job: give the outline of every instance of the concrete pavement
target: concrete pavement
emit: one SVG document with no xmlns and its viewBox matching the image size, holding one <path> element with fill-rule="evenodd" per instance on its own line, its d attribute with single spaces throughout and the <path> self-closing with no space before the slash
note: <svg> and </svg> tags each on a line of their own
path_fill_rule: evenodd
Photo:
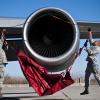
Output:
<svg viewBox="0 0 100 100">
<path fill-rule="evenodd" d="M 3 99 L 1 100 L 100 100 L 100 87 L 97 85 L 91 85 L 90 88 L 90 94 L 86 95 L 82 95 L 81 97 L 80 92 L 83 92 L 84 88 L 82 85 L 78 85 L 74 84 L 70 86 L 65 88 L 65 89 L 62 90 L 52 95 L 39 97 L 32 88 L 27 86 L 25 87 L 17 87 L 19 86 L 15 87 L 3 87 L 2 93 L 3 95 Z"/>
</svg>

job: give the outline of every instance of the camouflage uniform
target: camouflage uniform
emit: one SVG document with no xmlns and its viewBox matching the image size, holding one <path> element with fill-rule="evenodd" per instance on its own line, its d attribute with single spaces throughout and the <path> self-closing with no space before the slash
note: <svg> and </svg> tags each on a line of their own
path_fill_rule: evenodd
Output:
<svg viewBox="0 0 100 100">
<path fill-rule="evenodd" d="M 1 90 L 3 85 L 4 77 L 5 67 L 7 63 L 7 60 L 6 55 L 3 49 L 2 49 L 4 41 L 4 35 L 1 35 L 0 44 L 0 98 L 1 96 Z"/>
<path fill-rule="evenodd" d="M 94 42 L 92 38 L 92 35 L 89 37 L 90 47 L 86 47 L 86 49 L 85 49 L 88 54 L 87 59 L 86 57 L 86 61 L 88 61 L 87 66 L 85 73 L 85 89 L 88 89 L 89 85 L 89 78 L 92 72 L 94 75 L 94 76 L 100 86 L 100 71 L 98 67 L 98 59 L 97 58 L 99 57 L 97 57 L 100 51 L 100 50 L 99 46 L 93 46 L 92 43 Z"/>
</svg>

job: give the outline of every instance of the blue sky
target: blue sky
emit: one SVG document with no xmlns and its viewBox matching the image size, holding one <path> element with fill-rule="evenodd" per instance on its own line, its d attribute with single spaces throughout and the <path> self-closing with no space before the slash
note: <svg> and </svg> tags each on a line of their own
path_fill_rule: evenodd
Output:
<svg viewBox="0 0 100 100">
<path fill-rule="evenodd" d="M 100 0 L 0 0 L 0 16 L 5 17 L 22 17 L 27 18 L 31 13 L 40 8 L 45 7 L 52 6 L 64 9 L 64 10 L 68 11 L 75 20 L 88 21 L 95 21 L 100 22 Z M 86 66 L 86 60 L 85 62 L 86 54 L 84 50 L 82 54 L 77 60 L 76 60 L 74 65 L 73 66 L 72 71 L 71 69 L 72 74 L 76 74 L 78 78 L 80 75 L 84 75 L 84 73 Z M 18 62 L 9 62 L 6 68 L 6 73 L 8 73 L 10 75 L 15 76 L 15 75 L 19 76 L 23 76 L 19 66 Z M 84 40 L 81 40 L 80 42 L 80 46 L 82 46 L 84 42 Z M 100 55 L 99 58 L 100 60 Z"/>
</svg>

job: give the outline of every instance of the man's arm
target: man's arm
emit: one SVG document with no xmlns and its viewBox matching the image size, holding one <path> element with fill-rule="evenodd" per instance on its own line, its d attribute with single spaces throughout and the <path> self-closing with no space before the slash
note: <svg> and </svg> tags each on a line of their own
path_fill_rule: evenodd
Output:
<svg viewBox="0 0 100 100">
<path fill-rule="evenodd" d="M 5 39 L 4 44 L 6 48 L 7 51 L 8 49 L 8 43 Z"/>
<path fill-rule="evenodd" d="M 8 49 L 8 42 L 6 40 L 5 34 L 6 30 L 4 30 L 3 32 L 2 30 L 1 39 L 1 40 L 3 44 L 6 48 L 7 51 Z"/>
<path fill-rule="evenodd" d="M 92 35 L 93 33 L 89 27 L 88 30 L 88 37 L 90 45 L 92 45 L 92 44 L 94 41 Z"/>
<path fill-rule="evenodd" d="M 96 47 L 95 50 L 93 50 L 90 48 L 86 47 L 85 49 L 87 53 L 91 55 L 94 54 L 99 54 L 100 49 L 98 48 L 100 47 Z"/>
</svg>

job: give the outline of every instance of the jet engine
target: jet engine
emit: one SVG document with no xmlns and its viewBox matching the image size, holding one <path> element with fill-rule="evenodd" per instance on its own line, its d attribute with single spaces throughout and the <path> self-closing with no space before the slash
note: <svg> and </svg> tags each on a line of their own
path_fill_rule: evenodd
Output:
<svg viewBox="0 0 100 100">
<path fill-rule="evenodd" d="M 55 72 L 63 70 L 67 68 L 72 65 L 74 61 L 76 58 L 78 52 L 79 46 L 79 31 L 76 23 L 69 13 L 61 9 L 53 7 L 48 7 L 46 8 L 42 8 L 36 11 L 29 16 L 26 21 L 24 26 L 23 33 L 23 38 L 25 46 L 28 52 L 33 59 L 41 65 L 45 67 L 49 72 Z"/>
</svg>

